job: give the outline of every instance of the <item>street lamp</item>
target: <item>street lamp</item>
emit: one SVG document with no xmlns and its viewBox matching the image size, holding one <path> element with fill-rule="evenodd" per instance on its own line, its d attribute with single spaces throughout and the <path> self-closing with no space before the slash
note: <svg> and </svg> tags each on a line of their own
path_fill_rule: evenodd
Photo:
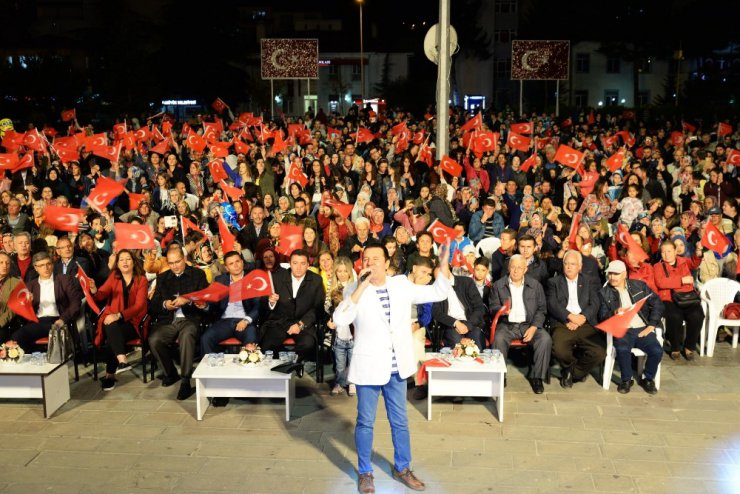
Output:
<svg viewBox="0 0 740 494">
<path fill-rule="evenodd" d="M 355 0 L 359 5 L 359 12 L 360 34 L 360 65 L 361 87 L 361 96 L 364 106 L 364 92 L 365 88 L 364 79 L 364 57 L 363 34 L 363 8 L 364 0 Z"/>
</svg>

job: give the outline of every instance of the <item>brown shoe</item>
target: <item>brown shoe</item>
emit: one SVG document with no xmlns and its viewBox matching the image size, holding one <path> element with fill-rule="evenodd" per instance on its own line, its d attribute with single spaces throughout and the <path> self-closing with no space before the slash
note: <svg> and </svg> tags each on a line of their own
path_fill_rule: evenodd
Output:
<svg viewBox="0 0 740 494">
<path fill-rule="evenodd" d="M 393 478 L 399 481 L 403 484 L 410 489 L 417 491 L 421 491 L 425 490 L 425 484 L 417 478 L 411 470 L 407 468 L 400 472 L 395 469 L 395 466 L 393 469 Z"/>
<path fill-rule="evenodd" d="M 359 492 L 363 494 L 370 494 L 375 493 L 374 481 L 372 473 L 359 474 Z"/>
</svg>

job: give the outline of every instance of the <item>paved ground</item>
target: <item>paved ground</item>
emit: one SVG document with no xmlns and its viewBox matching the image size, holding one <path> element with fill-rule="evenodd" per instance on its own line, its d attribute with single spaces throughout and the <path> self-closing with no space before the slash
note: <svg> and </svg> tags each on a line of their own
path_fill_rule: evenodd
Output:
<svg viewBox="0 0 740 494">
<path fill-rule="evenodd" d="M 740 350 L 721 343 L 713 358 L 690 363 L 664 360 L 662 388 L 657 396 L 649 396 L 636 386 L 629 395 L 619 395 L 614 385 L 607 393 L 593 379 L 564 392 L 554 380 L 539 397 L 532 394 L 521 370 L 511 367 L 506 399 L 506 423 L 500 424 L 495 417 L 493 404 L 467 400 L 461 406 L 440 400 L 434 407 L 434 421 L 426 422 L 426 402 L 409 404 L 415 471 L 428 485 L 428 492 L 461 493 L 557 493 L 625 492 L 687 494 L 740 492 Z M 327 384 L 317 385 L 309 376 L 299 380 L 297 405 L 290 423 L 283 422 L 283 405 L 269 400 L 232 402 L 224 409 L 209 409 L 203 422 L 195 421 L 195 400 L 175 401 L 176 387 L 162 388 L 158 381 L 144 385 L 135 374 L 127 373 L 112 392 L 105 393 L 87 376 L 72 385 L 72 400 L 50 420 L 44 420 L 40 403 L 0 400 L 0 493 L 122 493 L 126 492 L 355 493 L 353 436 L 354 398 L 329 396 Z M 379 493 L 402 493 L 402 486 L 390 479 L 388 463 L 393 454 L 387 420 L 381 419 L 376 426 L 376 484 Z"/>
</svg>

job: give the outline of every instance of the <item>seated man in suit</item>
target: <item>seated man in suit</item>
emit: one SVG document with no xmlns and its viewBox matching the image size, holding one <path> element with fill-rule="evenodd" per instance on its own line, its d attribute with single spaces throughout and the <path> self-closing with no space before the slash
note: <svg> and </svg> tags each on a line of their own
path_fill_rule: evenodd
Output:
<svg viewBox="0 0 740 494">
<path fill-rule="evenodd" d="M 161 385 L 169 386 L 181 380 L 181 385 L 177 396 L 178 400 L 185 400 L 194 393 L 189 380 L 192 374 L 197 342 L 199 338 L 199 328 L 201 320 L 205 313 L 206 303 L 194 303 L 180 295 L 198 291 L 207 287 L 206 275 L 202 270 L 188 265 L 180 245 L 173 243 L 166 250 L 166 259 L 170 269 L 157 276 L 154 294 L 149 305 L 149 313 L 154 316 L 156 322 L 153 326 L 148 339 L 152 353 L 160 364 L 164 372 Z M 179 375 L 173 362 L 170 350 L 178 341 L 179 343 L 181 369 Z"/>
<path fill-rule="evenodd" d="M 439 322 L 443 331 L 442 336 L 444 344 L 451 347 L 458 343 L 464 337 L 473 339 L 480 349 L 484 349 L 484 341 L 482 329 L 484 321 L 485 306 L 472 278 L 464 276 L 454 276 L 451 283 L 454 290 L 448 291 L 448 298 L 432 304 L 432 318 Z"/>
<path fill-rule="evenodd" d="M 47 252 L 39 252 L 33 256 L 33 267 L 38 273 L 38 277 L 30 281 L 27 288 L 32 297 L 32 305 L 39 322 L 30 322 L 14 332 L 10 339 L 16 340 L 21 347 L 27 351 L 32 350 L 36 340 L 43 337 L 47 337 L 52 325 L 62 326 L 74 323 L 79 315 L 83 294 L 70 275 L 54 275 L 52 260 Z"/>
<path fill-rule="evenodd" d="M 293 338 L 295 342 L 294 350 L 298 355 L 300 361 L 310 354 L 317 344 L 316 323 L 318 313 L 323 307 L 325 298 L 322 278 L 316 273 L 309 271 L 308 252 L 302 249 L 297 249 L 290 255 L 290 270 L 277 270 L 273 275 L 273 287 L 276 292 L 268 297 L 268 311 L 266 319 L 262 325 L 262 335 L 261 348 L 263 352 L 271 350 L 276 354 L 284 348 L 283 341 L 288 338 Z"/>
<path fill-rule="evenodd" d="M 599 306 L 598 289 L 580 272 L 582 267 L 582 255 L 578 251 L 568 250 L 563 257 L 563 276 L 558 276 L 548 280 L 547 306 L 552 323 L 552 335 L 554 354 L 561 364 L 562 369 L 560 383 L 563 388 L 571 388 L 573 383 L 584 379 L 592 368 L 603 362 L 606 354 L 603 333 L 593 327 L 597 322 Z"/>
<path fill-rule="evenodd" d="M 16 327 L 19 318 L 15 318 L 15 313 L 9 308 L 7 304 L 11 293 L 19 283 L 19 279 L 9 275 L 11 263 L 11 256 L 4 251 L 0 251 L 0 343 L 4 343 L 10 339 L 10 335 Z"/>
<path fill-rule="evenodd" d="M 54 275 L 63 274 L 70 275 L 74 277 L 77 273 L 78 267 L 82 267 L 88 277 L 92 277 L 91 266 L 86 258 L 74 256 L 74 246 L 72 241 L 67 236 L 63 236 L 58 239 L 56 246 L 56 251 L 59 258 L 54 264 Z"/>
<path fill-rule="evenodd" d="M 552 343 L 550 335 L 543 329 L 546 315 L 546 301 L 543 288 L 536 279 L 525 276 L 528 268 L 525 257 L 518 254 L 511 257 L 508 266 L 509 276 L 502 278 L 493 284 L 490 296 L 489 307 L 494 315 L 509 301 L 509 309 L 503 312 L 498 321 L 493 346 L 506 356 L 512 339 L 520 339 L 533 346 L 534 352 L 533 376 L 529 379 L 534 393 L 539 394 L 544 392 L 543 380 L 548 372 Z"/>
<path fill-rule="evenodd" d="M 643 281 L 627 279 L 626 266 L 622 261 L 612 261 L 606 271 L 608 279 L 607 285 L 601 288 L 600 299 L 599 320 L 603 321 L 620 312 L 625 310 L 644 297 L 648 296 L 646 302 L 632 320 L 628 331 L 622 338 L 614 338 L 614 346 L 616 350 L 616 358 L 622 377 L 617 391 L 623 395 L 629 392 L 633 384 L 633 373 L 631 363 L 631 349 L 637 347 L 647 355 L 643 376 L 638 376 L 638 382 L 648 394 L 657 394 L 657 389 L 654 381 L 663 353 L 662 347 L 655 334 L 655 327 L 659 325 L 664 311 L 664 304 L 657 295 Z"/>
<path fill-rule="evenodd" d="M 31 254 L 31 235 L 27 232 L 21 232 L 14 235 L 14 239 L 15 255 L 11 264 L 11 268 L 10 275 L 20 278 L 27 285 L 31 281 L 39 276 L 37 271 L 34 269 L 34 265 Z"/>
</svg>

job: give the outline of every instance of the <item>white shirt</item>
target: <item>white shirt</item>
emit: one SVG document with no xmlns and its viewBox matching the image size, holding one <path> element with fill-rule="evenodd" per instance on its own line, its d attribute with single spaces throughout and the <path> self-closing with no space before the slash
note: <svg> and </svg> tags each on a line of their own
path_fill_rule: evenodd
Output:
<svg viewBox="0 0 740 494">
<path fill-rule="evenodd" d="M 227 304 L 227 307 L 222 317 L 224 319 L 238 319 L 242 320 L 246 319 L 250 323 L 252 322 L 251 318 L 246 315 L 242 301 L 235 302 L 231 302 Z M 231 284 L 235 283 L 239 283 L 239 281 L 231 281 Z"/>
<path fill-rule="evenodd" d="M 302 282 L 305 278 L 305 274 L 302 278 L 297 278 L 291 274 L 292 288 L 293 294 L 293 298 L 296 298 L 297 296 L 298 291 Z"/>
<path fill-rule="evenodd" d="M 45 317 L 59 317 L 59 312 L 56 303 L 54 289 L 54 280 L 53 275 L 49 279 L 45 280 L 39 278 L 38 280 L 40 288 L 40 294 L 39 307 L 36 315 L 40 318 Z"/>
<path fill-rule="evenodd" d="M 521 323 L 526 321 L 526 310 L 523 299 L 524 280 L 522 280 L 520 285 L 516 285 L 509 277 L 509 287 L 512 298 L 512 304 L 508 318 L 509 322 L 514 323 Z"/>
<path fill-rule="evenodd" d="M 620 298 L 620 304 L 622 308 L 630 308 L 633 304 L 630 297 L 629 293 L 626 287 L 623 289 L 617 288 Z M 637 311 L 630 323 L 630 328 L 637 328 L 646 327 L 646 324 Z"/>
<path fill-rule="evenodd" d="M 466 320 L 465 310 L 462 304 L 453 289 L 448 292 L 448 315 L 456 320 Z M 454 276 L 451 284 L 454 286 Z"/>
<path fill-rule="evenodd" d="M 571 280 L 566 277 L 567 284 L 568 290 L 568 303 L 566 309 L 569 313 L 574 314 L 581 314 L 581 309 L 578 300 L 578 288 L 577 277 L 575 280 Z"/>
</svg>

